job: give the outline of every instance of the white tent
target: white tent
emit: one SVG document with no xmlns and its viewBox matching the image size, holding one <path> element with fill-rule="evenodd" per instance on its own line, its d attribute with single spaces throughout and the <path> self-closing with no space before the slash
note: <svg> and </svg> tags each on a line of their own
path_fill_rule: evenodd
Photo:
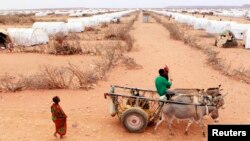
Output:
<svg viewBox="0 0 250 141">
<path fill-rule="evenodd" d="M 101 23 L 110 23 L 112 19 L 117 18 L 119 18 L 130 13 L 136 11 L 134 10 L 129 10 L 131 11 L 126 11 L 111 13 L 107 14 L 97 15 L 90 17 L 74 18 L 72 18 L 68 19 L 68 23 L 73 22 L 82 22 L 82 24 L 86 27 L 96 26 L 97 25 Z"/>
<path fill-rule="evenodd" d="M 230 30 L 231 26 L 232 25 L 228 22 L 222 21 L 216 21 L 210 20 L 207 26 L 206 31 L 207 33 L 214 34 L 218 34 L 224 32 L 226 30 Z"/>
<path fill-rule="evenodd" d="M 186 19 L 186 24 L 190 25 L 191 26 L 195 25 L 196 21 L 197 18 L 193 17 L 195 16 L 188 16 Z"/>
<path fill-rule="evenodd" d="M 45 12 L 38 12 L 40 13 L 36 13 L 35 16 L 38 17 L 43 17 L 49 15 Z"/>
<path fill-rule="evenodd" d="M 210 21 L 205 18 L 197 18 L 194 25 L 194 29 L 198 30 L 199 29 L 204 29 L 205 30 L 209 22 Z"/>
<path fill-rule="evenodd" d="M 70 11 L 62 11 L 56 10 L 55 13 L 55 15 L 62 15 L 66 16 L 70 14 Z"/>
<path fill-rule="evenodd" d="M 89 27 L 97 25 L 97 24 L 93 18 L 91 17 L 85 17 L 81 18 L 72 18 L 68 19 L 68 23 L 73 22 L 81 22 L 84 26 Z"/>
<path fill-rule="evenodd" d="M 34 29 L 42 29 L 47 32 L 49 36 L 53 36 L 58 33 L 63 33 L 61 34 L 67 35 L 68 33 L 68 29 L 66 23 L 62 22 L 35 22 L 32 27 Z"/>
<path fill-rule="evenodd" d="M 234 34 L 236 38 L 237 39 L 243 40 L 242 39 L 244 38 L 244 34 L 246 34 L 246 32 L 249 28 L 250 30 L 250 24 L 231 24 L 231 29 L 230 29 Z"/>
<path fill-rule="evenodd" d="M 83 13 L 78 12 L 76 13 L 71 13 L 70 12 L 69 17 L 81 17 L 85 14 Z"/>
<path fill-rule="evenodd" d="M 68 32 L 72 32 L 73 33 L 78 32 L 76 33 L 81 32 L 82 32 L 86 29 L 85 28 L 82 23 L 83 22 L 69 22 L 71 23 L 66 23 L 68 30 Z"/>
<path fill-rule="evenodd" d="M 40 29 L 24 28 L 8 28 L 7 31 L 9 36 L 14 44 L 18 45 L 29 46 L 41 44 L 47 44 L 49 40 L 48 34 L 44 31 Z"/>
<path fill-rule="evenodd" d="M 244 37 L 244 40 L 243 41 L 245 45 L 245 48 L 250 49 L 250 29 L 248 29 Z"/>
</svg>

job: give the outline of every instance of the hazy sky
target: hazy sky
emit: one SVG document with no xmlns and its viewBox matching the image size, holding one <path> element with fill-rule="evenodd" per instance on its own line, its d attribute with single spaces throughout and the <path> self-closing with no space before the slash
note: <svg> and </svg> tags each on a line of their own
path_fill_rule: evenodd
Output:
<svg viewBox="0 0 250 141">
<path fill-rule="evenodd" d="M 56 8 L 75 7 L 79 7 L 100 8 L 120 8 L 127 7 L 132 8 L 137 7 L 135 8 L 152 7 L 158 7 L 160 8 L 168 6 L 185 6 L 200 5 L 204 6 L 219 5 L 233 5 L 233 6 L 245 4 L 250 4 L 250 0 L 0 0 L 1 4 L 0 5 L 0 10 L 7 9 L 26 9 L 47 8 Z"/>
</svg>

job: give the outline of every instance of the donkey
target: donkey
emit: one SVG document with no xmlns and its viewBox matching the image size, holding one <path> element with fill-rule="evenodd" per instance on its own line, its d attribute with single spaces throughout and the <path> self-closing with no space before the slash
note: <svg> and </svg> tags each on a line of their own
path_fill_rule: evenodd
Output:
<svg viewBox="0 0 250 141">
<path fill-rule="evenodd" d="M 165 120 L 166 120 L 166 116 L 169 120 L 168 127 L 170 131 L 170 134 L 173 135 L 172 127 L 172 123 L 174 119 L 184 119 L 188 120 L 188 123 L 186 127 L 185 132 L 186 136 L 188 134 L 188 130 L 192 123 L 196 121 L 197 122 L 198 122 L 202 129 L 203 136 L 207 136 L 205 134 L 205 126 L 206 126 L 204 122 L 203 117 L 207 115 L 210 115 L 215 122 L 219 118 L 219 114 L 218 111 L 224 104 L 224 98 L 225 97 L 220 94 L 215 94 L 217 95 L 209 96 L 205 95 L 203 100 L 209 100 L 205 103 L 207 103 L 207 105 L 201 104 L 203 105 L 194 104 L 192 100 L 191 100 L 189 96 L 182 95 L 176 96 L 173 100 L 173 102 L 190 103 L 190 105 L 186 105 L 171 103 L 165 103 L 162 109 L 162 116 L 160 121 L 158 121 L 154 130 L 155 131 L 156 131 L 159 125 Z"/>
</svg>

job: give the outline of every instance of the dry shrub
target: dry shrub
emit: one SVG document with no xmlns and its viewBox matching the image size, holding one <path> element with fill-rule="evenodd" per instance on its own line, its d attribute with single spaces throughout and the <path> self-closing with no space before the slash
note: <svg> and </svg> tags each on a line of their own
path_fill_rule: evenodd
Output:
<svg viewBox="0 0 250 141">
<path fill-rule="evenodd" d="M 81 54 L 82 52 L 82 50 L 80 46 L 80 42 L 78 36 L 75 34 L 70 35 L 69 39 L 66 38 L 63 33 L 58 33 L 52 38 L 50 39 L 53 41 L 50 41 L 49 46 L 50 50 L 49 53 L 51 54 L 62 55 L 66 55 Z M 75 38 L 73 41 L 74 36 Z"/>
<path fill-rule="evenodd" d="M 183 40 L 185 44 L 189 44 L 188 45 L 197 49 L 199 49 L 203 50 L 204 48 L 203 49 L 202 45 L 199 45 L 196 38 L 191 36 L 187 36 L 183 38 L 185 39 Z"/>
<path fill-rule="evenodd" d="M 163 20 L 160 18 L 156 16 L 151 14 L 151 17 L 154 18 L 157 23 L 163 24 Z"/>
<path fill-rule="evenodd" d="M 102 25 L 101 23 L 101 28 L 105 28 L 109 26 L 108 25 L 107 23 L 103 23 Z"/>
<path fill-rule="evenodd" d="M 118 40 L 123 40 L 123 37 L 126 32 L 127 32 L 125 27 L 119 26 L 118 27 L 116 26 L 114 27 L 110 27 L 105 31 L 104 36 L 105 39 Z"/>
<path fill-rule="evenodd" d="M 135 22 L 138 18 L 139 17 L 139 13 L 136 13 L 136 16 L 125 25 L 126 26 L 111 27 L 105 31 L 104 36 L 105 39 L 118 40 L 122 40 L 126 42 L 127 46 L 127 51 L 131 51 L 133 46 L 134 40 L 129 33 L 129 32 L 133 26 Z"/>
<path fill-rule="evenodd" d="M 96 45 L 88 44 L 84 44 L 82 45 L 81 46 L 82 50 L 82 54 L 91 55 L 102 55 L 102 50 L 103 52 L 104 48 L 103 44 L 94 44 Z"/>
<path fill-rule="evenodd" d="M 143 68 L 142 65 L 137 64 L 135 60 L 132 58 L 124 56 L 122 59 L 122 63 L 126 66 L 127 69 L 142 69 Z"/>
<path fill-rule="evenodd" d="M 197 38 L 189 35 L 184 36 L 182 35 L 185 35 L 185 32 L 182 33 L 177 25 L 177 23 L 175 24 L 171 23 L 163 23 L 163 22 L 159 17 L 154 15 L 155 14 L 151 14 L 152 17 L 156 19 L 156 21 L 164 25 L 170 32 L 170 37 L 172 32 L 172 37 L 182 40 L 183 38 L 184 43 L 187 44 L 192 47 L 199 49 L 207 55 L 207 63 L 211 65 L 214 69 L 219 71 L 223 74 L 232 78 L 238 79 L 243 81 L 244 82 L 249 84 L 250 82 L 250 70 L 246 70 L 246 69 L 241 67 L 233 70 L 231 69 L 231 65 L 226 64 L 225 61 L 218 57 L 218 53 L 220 52 L 215 51 L 210 47 L 203 47 L 203 45 L 199 44 L 198 43 Z M 214 36 L 212 35 L 204 35 L 199 37 L 214 38 Z M 185 28 L 187 26 L 180 25 Z M 232 45 L 236 45 L 238 44 L 234 44 Z"/>
<path fill-rule="evenodd" d="M 85 27 L 85 31 L 95 31 L 95 28 L 93 27 Z"/>
<path fill-rule="evenodd" d="M 36 20 L 32 17 L 30 16 L 32 15 L 25 15 L 21 14 L 23 15 L 12 15 L 0 16 L 0 23 L 3 24 L 28 24 L 36 22 L 34 21 Z"/>
<path fill-rule="evenodd" d="M 156 21 L 157 22 L 161 24 L 168 30 L 170 34 L 170 38 L 174 39 L 175 40 L 183 40 L 184 36 L 183 38 L 183 34 L 181 30 L 178 26 L 178 25 L 174 23 L 164 22 L 157 16 L 153 14 L 151 14 L 151 18 L 152 16 Z"/>
<path fill-rule="evenodd" d="M 66 89 L 70 88 L 72 83 L 73 83 L 73 77 L 74 77 L 73 73 L 69 71 L 66 67 L 58 67 L 46 66 L 42 66 L 40 72 L 36 73 L 38 74 L 33 75 L 23 78 L 23 81 L 25 85 L 26 89 L 36 90 L 37 89 Z"/>
<path fill-rule="evenodd" d="M 0 92 L 14 92 L 26 89 L 34 90 L 39 89 L 60 89 L 79 88 L 87 90 L 95 87 L 98 80 L 102 80 L 106 78 L 106 74 L 113 66 L 117 64 L 122 57 L 122 48 L 116 46 L 106 49 L 105 53 L 100 60 L 97 60 L 93 62 L 90 67 L 86 70 L 81 69 L 79 66 L 70 63 L 67 67 L 60 67 L 45 66 L 41 67 L 41 71 L 33 75 L 25 77 L 23 76 L 15 77 L 7 75 L 0 77 Z M 142 67 L 136 63 L 132 58 L 124 58 L 123 63 L 130 69 L 138 69 Z"/>
<path fill-rule="evenodd" d="M 215 38 L 216 36 L 212 34 L 204 34 L 206 35 L 201 35 L 198 37 L 205 38 Z"/>
<path fill-rule="evenodd" d="M 81 40 L 81 33 L 70 33 L 66 36 L 66 40 L 73 40 L 73 41 L 77 40 L 77 41 Z"/>
<path fill-rule="evenodd" d="M 70 75 L 70 77 L 68 77 L 68 73 L 67 69 L 66 69 L 63 67 L 59 68 L 48 66 L 44 66 L 41 71 L 41 75 L 43 76 L 45 81 L 49 87 L 49 89 L 64 89 L 69 88 L 70 85 L 72 81 L 73 75 Z"/>
<path fill-rule="evenodd" d="M 17 52 L 32 53 L 46 53 L 47 49 L 46 51 L 48 45 L 37 45 L 35 46 L 28 47 L 22 46 L 14 46 L 16 47 L 12 49 L 12 52 Z"/>
<path fill-rule="evenodd" d="M 34 75 L 23 77 L 24 76 L 16 77 L 7 75 L 0 77 L 0 92 L 13 92 L 26 89 L 34 90 L 39 89 L 60 89 L 79 88 L 88 90 L 89 89 L 94 88 L 97 81 L 106 78 L 106 74 L 113 66 L 117 64 L 118 60 L 122 57 L 122 48 L 118 47 L 119 46 L 115 46 L 109 48 L 105 50 L 105 53 L 100 60 L 97 60 L 93 62 L 90 67 L 86 70 L 81 69 L 79 66 L 70 63 L 67 67 L 60 67 L 45 66 L 41 67 L 41 71 Z"/>
<path fill-rule="evenodd" d="M 7 91 L 13 92 L 20 91 L 25 88 L 25 86 L 23 80 L 24 79 L 19 79 L 23 77 L 21 75 L 20 78 L 18 78 L 14 76 L 8 75 L 10 74 L 6 74 L 0 77 L 0 92 L 9 92 Z"/>
<path fill-rule="evenodd" d="M 53 87 L 51 87 L 51 86 L 48 82 L 46 78 L 39 72 L 38 74 L 33 75 L 25 77 L 23 79 L 25 86 L 26 89 L 34 90 L 41 89 L 53 89 Z"/>
<path fill-rule="evenodd" d="M 65 42 L 64 44 L 60 45 L 57 44 L 55 47 L 55 54 L 58 55 L 67 55 L 80 54 L 82 53 L 82 49 L 79 47 L 74 47 L 69 44 L 71 43 Z"/>
<path fill-rule="evenodd" d="M 125 39 L 125 40 L 127 44 L 127 51 L 131 51 L 133 47 L 134 41 L 134 39 L 128 34 L 126 34 Z"/>
<path fill-rule="evenodd" d="M 73 74 L 77 79 L 78 81 L 79 87 L 82 89 L 89 89 L 93 87 L 94 85 L 98 80 L 98 78 L 95 72 L 95 71 L 92 70 L 86 71 L 81 70 L 79 67 L 70 63 L 69 62 L 69 66 L 68 68 Z"/>
<path fill-rule="evenodd" d="M 248 69 L 247 71 L 245 68 L 241 67 L 237 69 L 234 69 L 234 71 L 233 69 L 232 76 L 234 76 L 239 79 L 245 82 L 246 83 L 250 84 L 250 70 Z"/>
<path fill-rule="evenodd" d="M 76 88 L 87 89 L 94 88 L 97 81 L 106 78 L 106 73 L 115 65 L 122 59 L 123 53 L 127 48 L 121 45 L 121 42 L 118 42 L 108 47 L 103 48 L 99 48 L 105 51 L 100 52 L 102 56 L 100 60 L 95 60 L 88 70 L 82 70 L 80 67 L 70 63 L 67 67 L 63 67 L 57 68 L 59 67 L 44 66 L 40 69 L 42 70 L 36 74 L 31 76 L 15 78 L 15 80 L 9 81 L 5 81 L 11 79 L 7 77 L 1 81 L 0 86 L 1 86 L 0 90 L 10 91 L 14 91 L 26 89 L 63 89 Z M 69 39 L 70 41 L 67 41 L 64 36 L 59 36 L 59 35 L 53 38 L 53 42 L 48 46 L 53 49 L 58 47 L 61 48 L 65 42 L 65 40 L 69 43 L 73 38 L 73 37 Z M 126 58 L 123 62 L 130 68 L 134 69 L 140 66 L 131 58 Z M 129 38 L 128 29 L 126 35 L 119 36 L 124 40 L 129 40 L 133 41 L 130 36 Z"/>
<path fill-rule="evenodd" d="M 122 48 L 118 46 L 113 46 L 111 47 L 105 48 L 105 52 L 100 60 L 97 60 L 92 63 L 90 69 L 86 71 L 81 70 L 79 67 L 70 63 L 68 68 L 74 75 L 77 79 L 79 84 L 79 87 L 82 89 L 87 89 L 94 88 L 97 81 L 102 79 L 106 78 L 106 73 L 110 70 L 112 66 L 116 65 L 116 64 L 121 57 L 122 55 Z"/>
<path fill-rule="evenodd" d="M 219 52 L 217 52 L 211 49 L 212 48 L 207 48 L 203 51 L 207 54 L 208 58 L 207 59 L 207 63 L 214 65 L 219 64 L 220 58 L 217 57 Z"/>
<path fill-rule="evenodd" d="M 96 44 L 92 44 L 86 43 L 88 44 L 82 44 L 81 46 L 83 55 L 84 54 L 95 55 L 99 55 L 103 56 L 106 55 L 107 49 L 115 47 L 123 52 L 127 50 L 126 46 L 127 47 L 128 46 L 123 45 L 121 41 L 114 41 L 116 42 L 112 42 L 108 44 L 102 44 L 104 43 Z"/>
<path fill-rule="evenodd" d="M 173 23 L 165 23 L 164 26 L 168 29 L 170 33 L 170 37 L 173 39 L 178 40 L 182 40 L 183 38 L 183 34 L 177 25 Z"/>
<path fill-rule="evenodd" d="M 133 46 L 134 41 L 130 34 L 128 33 L 130 32 L 128 32 L 131 27 L 127 28 L 129 27 L 110 27 L 109 29 L 105 31 L 105 36 L 104 34 L 105 39 L 118 40 L 122 40 L 126 42 L 127 46 L 127 51 L 131 51 Z"/>
</svg>

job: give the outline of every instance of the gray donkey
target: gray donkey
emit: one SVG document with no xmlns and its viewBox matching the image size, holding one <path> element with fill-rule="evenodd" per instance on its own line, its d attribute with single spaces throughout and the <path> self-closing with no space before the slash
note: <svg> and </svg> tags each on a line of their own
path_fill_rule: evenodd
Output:
<svg viewBox="0 0 250 141">
<path fill-rule="evenodd" d="M 183 119 L 188 120 L 188 123 L 186 127 L 185 132 L 186 136 L 188 134 L 188 130 L 192 123 L 197 121 L 200 125 L 202 129 L 203 136 L 206 136 L 205 131 L 205 126 L 206 126 L 204 122 L 203 117 L 209 114 L 216 123 L 219 116 L 218 109 L 222 107 L 224 104 L 224 96 L 220 95 L 219 90 L 215 92 L 217 93 L 211 93 L 208 95 L 204 96 L 204 100 L 207 100 L 205 104 L 201 105 L 195 105 L 195 104 L 191 98 L 190 100 L 190 96 L 185 95 L 181 95 L 177 96 L 173 99 L 174 102 L 189 103 L 191 103 L 191 105 L 185 105 L 170 103 L 165 103 L 162 109 L 162 116 L 160 121 L 158 121 L 154 130 L 155 132 L 158 127 L 166 118 L 167 117 L 169 121 L 168 126 L 171 135 L 173 135 L 172 127 L 172 123 L 174 119 Z M 210 90 L 212 89 L 207 89 Z"/>
</svg>

